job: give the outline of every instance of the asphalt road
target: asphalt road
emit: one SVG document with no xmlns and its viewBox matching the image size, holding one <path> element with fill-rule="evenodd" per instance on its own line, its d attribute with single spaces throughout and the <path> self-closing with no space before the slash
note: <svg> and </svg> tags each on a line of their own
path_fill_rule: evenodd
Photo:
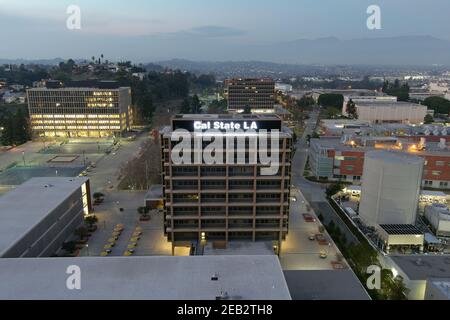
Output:
<svg viewBox="0 0 450 320">
<path fill-rule="evenodd" d="M 303 136 L 296 142 L 296 152 L 293 161 L 292 184 L 298 188 L 303 195 L 305 199 L 311 206 L 317 215 L 321 213 L 324 218 L 324 223 L 326 224 L 333 220 L 335 225 L 339 226 L 349 242 L 357 244 L 359 242 L 345 223 L 329 204 L 325 195 L 326 184 L 312 182 L 306 179 L 303 175 L 308 155 L 308 146 L 306 140 L 307 134 L 311 135 L 313 132 L 317 124 L 320 109 L 316 108 L 309 114 L 311 118 L 307 120 L 305 130 Z"/>
</svg>

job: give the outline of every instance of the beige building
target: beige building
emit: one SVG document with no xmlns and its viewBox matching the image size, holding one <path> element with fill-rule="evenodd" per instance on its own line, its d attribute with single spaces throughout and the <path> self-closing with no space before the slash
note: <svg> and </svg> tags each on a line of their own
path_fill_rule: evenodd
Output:
<svg viewBox="0 0 450 320">
<path fill-rule="evenodd" d="M 358 119 L 362 121 L 367 121 L 371 123 L 394 123 L 417 124 L 423 123 L 424 119 L 427 114 L 427 106 L 405 102 L 378 100 L 373 101 L 356 101 L 355 103 L 358 116 Z"/>
<path fill-rule="evenodd" d="M 133 116 L 131 105 L 131 88 L 112 86 L 108 88 L 104 86 L 90 87 L 35 88 L 27 90 L 29 112 L 31 120 L 31 127 L 34 137 L 107 137 L 119 135 L 131 128 Z"/>
</svg>

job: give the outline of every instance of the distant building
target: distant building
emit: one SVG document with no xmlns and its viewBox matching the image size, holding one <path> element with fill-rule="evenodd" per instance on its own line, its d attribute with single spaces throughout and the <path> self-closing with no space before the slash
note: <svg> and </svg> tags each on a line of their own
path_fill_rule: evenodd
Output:
<svg viewBox="0 0 450 320">
<path fill-rule="evenodd" d="M 425 207 L 425 216 L 428 221 L 431 224 L 436 236 L 450 237 L 450 210 L 446 204 L 432 204 L 434 205 Z"/>
<path fill-rule="evenodd" d="M 293 91 L 293 86 L 289 84 L 281 83 L 277 83 L 279 82 L 275 83 L 275 90 L 277 91 L 281 91 L 283 93 L 289 93 Z"/>
<path fill-rule="evenodd" d="M 395 137 L 349 136 L 343 136 L 342 138 L 336 137 L 322 137 L 319 139 L 311 139 L 309 151 L 309 159 L 310 171 L 315 177 L 335 181 L 340 180 L 353 183 L 359 183 L 363 174 L 363 168 L 365 161 L 365 156 L 366 152 L 376 150 L 392 150 L 419 156 L 423 158 L 424 162 L 422 182 L 422 187 L 437 189 L 450 189 L 450 170 L 446 169 L 450 166 L 450 151 L 446 141 L 446 137 L 421 137 L 423 142 L 417 137 L 403 137 L 399 138 Z M 435 142 L 436 138 L 440 142 Z"/>
<path fill-rule="evenodd" d="M 49 257 L 58 250 L 66 239 L 72 235 L 74 230 L 82 224 L 84 215 L 89 214 L 91 207 L 89 179 L 78 177 L 76 178 L 33 178 L 0 197 L 0 258 L 10 258 Z"/>
<path fill-rule="evenodd" d="M 35 137 L 108 137 L 119 134 L 130 129 L 133 122 L 133 111 L 131 105 L 131 89 L 127 87 L 120 87 L 112 82 L 80 82 L 68 83 L 66 87 L 60 87 L 61 83 L 50 82 L 43 88 L 35 88 L 27 90 L 29 112 L 31 120 L 31 128 Z"/>
<path fill-rule="evenodd" d="M 247 106 L 254 112 L 263 112 L 274 109 L 275 99 L 275 84 L 274 80 L 269 78 L 253 79 L 247 79 L 238 78 L 234 79 L 229 79 L 225 81 L 225 94 L 228 100 L 228 111 L 237 112 L 243 112 Z"/>
<path fill-rule="evenodd" d="M 384 99 L 375 99 L 377 100 L 354 101 L 359 120 L 366 121 L 373 123 L 403 123 L 420 124 L 424 122 L 424 119 L 427 114 L 427 107 L 423 105 L 415 104 L 407 102 L 393 101 L 384 101 Z M 346 105 L 344 105 L 342 114 L 347 116 Z"/>
</svg>

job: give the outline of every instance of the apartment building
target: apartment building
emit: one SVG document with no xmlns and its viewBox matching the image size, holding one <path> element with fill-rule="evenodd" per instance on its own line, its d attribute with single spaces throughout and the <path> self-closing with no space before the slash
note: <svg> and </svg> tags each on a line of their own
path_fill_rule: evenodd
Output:
<svg viewBox="0 0 450 320">
<path fill-rule="evenodd" d="M 173 118 L 172 127 L 164 129 L 161 133 L 161 144 L 165 223 L 165 233 L 174 246 L 195 241 L 219 241 L 244 240 L 257 241 L 261 240 L 273 241 L 278 250 L 288 231 L 289 207 L 291 176 L 291 161 L 293 146 L 291 131 L 282 125 L 281 119 L 275 115 L 236 115 L 180 115 Z M 204 155 L 211 147 L 209 140 L 216 142 L 217 136 L 226 135 L 226 141 L 222 142 L 223 150 L 215 150 L 214 154 L 225 160 L 209 164 L 204 157 L 195 163 L 175 163 L 174 158 L 177 142 L 174 138 L 179 129 L 192 137 L 201 137 L 200 152 Z M 275 170 L 269 174 L 265 172 L 266 164 L 262 163 L 262 153 L 267 151 L 272 157 Z M 260 139 L 266 131 L 272 133 L 279 133 L 265 145 Z M 206 128 L 219 128 L 211 135 Z M 249 161 L 256 155 L 259 161 Z M 195 157 L 190 153 L 187 160 Z M 242 155 L 241 161 L 238 155 Z"/>
<path fill-rule="evenodd" d="M 116 136 L 130 129 L 132 125 L 133 113 L 131 105 L 131 89 L 127 87 L 119 87 L 117 83 L 109 81 L 92 82 L 84 81 L 67 83 L 65 87 L 62 83 L 49 82 L 47 86 L 27 90 L 27 94 L 32 133 L 36 137 L 107 137 Z"/>
<path fill-rule="evenodd" d="M 269 78 L 253 79 L 248 79 L 237 78 L 225 80 L 225 95 L 228 100 L 228 111 L 235 112 L 243 112 L 248 106 L 252 112 L 265 112 L 274 110 L 275 98 L 275 84 L 274 80 Z"/>
<path fill-rule="evenodd" d="M 312 175 L 319 178 L 338 181 L 339 180 L 350 182 L 359 183 L 363 174 L 364 159 L 366 152 L 374 150 L 392 150 L 412 154 L 424 158 L 424 164 L 422 182 L 422 187 L 433 189 L 450 189 L 450 151 L 445 137 L 436 142 L 433 136 L 427 137 L 422 137 L 422 141 L 417 137 L 404 137 L 400 138 L 396 137 L 346 136 L 341 138 L 337 137 L 322 137 L 319 139 L 311 139 L 309 154 L 309 165 Z"/>
</svg>

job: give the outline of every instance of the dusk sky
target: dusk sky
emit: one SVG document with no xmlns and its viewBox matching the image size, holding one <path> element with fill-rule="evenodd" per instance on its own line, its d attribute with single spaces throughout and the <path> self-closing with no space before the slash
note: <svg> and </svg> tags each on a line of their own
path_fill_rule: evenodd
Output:
<svg viewBox="0 0 450 320">
<path fill-rule="evenodd" d="M 0 26 L 3 36 L 0 52 L 0 58 L 86 58 L 103 53 L 111 59 L 130 59 L 141 61 L 187 57 L 192 59 L 198 53 L 213 47 L 219 50 L 229 50 L 230 54 L 241 46 L 250 44 L 261 45 L 300 39 L 312 39 L 331 36 L 343 39 L 398 36 L 405 35 L 428 35 L 450 41 L 450 21 L 447 16 L 450 11 L 450 1 L 446 0 L 296 0 L 230 0 L 226 1 L 206 0 L 95 0 L 0 0 Z M 382 30 L 368 30 L 366 26 L 366 9 L 371 3 L 381 6 Z M 81 30 L 66 29 L 66 8 L 72 4 L 81 8 Z"/>
</svg>

